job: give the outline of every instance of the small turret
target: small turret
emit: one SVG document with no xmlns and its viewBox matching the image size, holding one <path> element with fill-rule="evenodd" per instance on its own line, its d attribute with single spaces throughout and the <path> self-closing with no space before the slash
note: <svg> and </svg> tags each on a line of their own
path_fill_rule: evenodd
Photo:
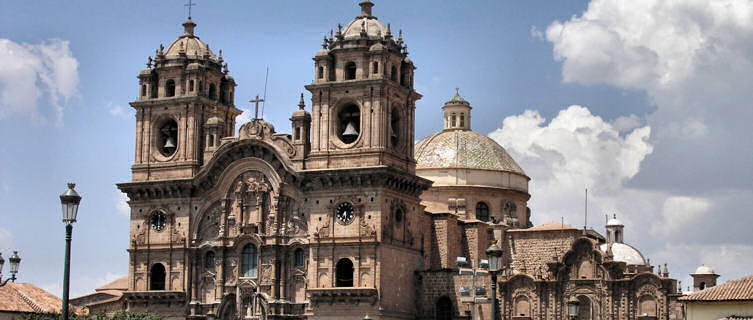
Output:
<svg viewBox="0 0 753 320">
<path fill-rule="evenodd" d="M 693 279 L 693 292 L 699 291 L 708 288 L 715 286 L 717 279 L 720 275 L 716 274 L 713 269 L 703 264 L 696 269 L 695 273 L 691 274 L 691 276 Z"/>
</svg>

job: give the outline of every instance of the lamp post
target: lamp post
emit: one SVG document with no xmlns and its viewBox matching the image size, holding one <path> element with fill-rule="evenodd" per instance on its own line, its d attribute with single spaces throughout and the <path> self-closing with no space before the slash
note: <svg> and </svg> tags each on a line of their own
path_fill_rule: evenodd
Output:
<svg viewBox="0 0 753 320">
<path fill-rule="evenodd" d="M 16 274 L 18 270 L 21 259 L 18 255 L 18 251 L 14 251 L 13 255 L 9 258 L 10 268 L 11 277 L 2 282 L 2 269 L 5 261 L 2 256 L 0 252 L 0 287 L 4 286 L 9 282 L 7 281 L 15 282 L 16 278 Z"/>
<path fill-rule="evenodd" d="M 469 265 L 467 258 L 463 257 L 457 257 L 456 263 L 459 270 L 459 275 L 471 275 L 472 279 L 472 288 L 462 287 L 462 285 L 459 289 L 460 296 L 462 301 L 464 297 L 470 299 L 469 303 L 471 304 L 471 319 L 476 320 L 476 305 L 479 303 L 489 303 L 488 299 L 482 300 L 481 302 L 477 301 L 477 296 L 486 296 L 486 288 L 481 286 L 476 287 L 476 277 L 488 274 L 489 262 L 485 259 L 480 262 L 477 269 L 474 259 Z"/>
<path fill-rule="evenodd" d="M 571 297 L 567 303 L 568 309 L 568 313 L 569 319 L 573 320 L 577 319 L 579 312 L 580 307 L 580 303 L 577 298 L 573 296 L 574 297 Z"/>
<path fill-rule="evenodd" d="M 77 213 L 81 197 L 74 189 L 76 184 L 72 183 L 68 183 L 68 188 L 60 197 L 62 208 L 62 220 L 66 227 L 66 242 L 65 253 L 64 272 L 63 287 L 62 316 L 62 320 L 68 320 L 69 318 L 68 314 L 69 308 L 68 299 L 69 301 L 70 258 L 70 251 L 72 235 L 72 225 L 76 220 Z"/>
<path fill-rule="evenodd" d="M 489 271 L 491 275 L 491 299 L 492 307 L 491 305 L 492 320 L 497 320 L 497 300 L 496 296 L 497 286 L 497 272 L 501 269 L 502 265 L 502 260 L 503 250 L 494 243 L 488 247 L 486 251 L 487 257 L 489 261 Z"/>
</svg>

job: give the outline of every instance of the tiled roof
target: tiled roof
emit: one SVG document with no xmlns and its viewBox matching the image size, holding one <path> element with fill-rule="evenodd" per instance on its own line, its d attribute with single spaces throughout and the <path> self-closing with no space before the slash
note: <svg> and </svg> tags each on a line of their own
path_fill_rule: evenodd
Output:
<svg viewBox="0 0 753 320">
<path fill-rule="evenodd" d="M 692 293 L 679 299 L 683 301 L 753 301 L 753 275 L 734 280 L 728 281 L 723 284 L 708 288 L 704 290 Z"/>
<path fill-rule="evenodd" d="M 128 276 L 126 275 L 100 287 L 95 289 L 95 291 L 116 290 L 122 290 L 124 291 L 128 289 Z"/>
<path fill-rule="evenodd" d="M 579 230 L 574 227 L 566 224 L 564 224 L 561 222 L 550 221 L 535 226 L 527 229 L 522 229 L 525 231 L 542 231 L 563 230 Z"/>
<path fill-rule="evenodd" d="M 753 316 L 728 316 L 728 317 L 717 319 L 718 320 L 753 320 Z"/>
<path fill-rule="evenodd" d="M 0 311 L 7 312 L 34 313 L 60 313 L 62 302 L 60 299 L 48 292 L 31 284 L 21 283 L 8 283 L 0 289 Z"/>
</svg>

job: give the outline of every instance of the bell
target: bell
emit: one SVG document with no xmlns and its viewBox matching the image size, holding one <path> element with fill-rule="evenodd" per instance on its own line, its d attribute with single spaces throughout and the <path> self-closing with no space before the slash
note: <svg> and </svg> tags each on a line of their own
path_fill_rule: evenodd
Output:
<svg viewBox="0 0 753 320">
<path fill-rule="evenodd" d="M 173 137 L 168 137 L 164 146 L 165 149 L 172 149 L 176 147 L 175 142 Z"/>
<path fill-rule="evenodd" d="M 357 137 L 359 134 L 356 130 L 352 121 L 349 121 L 344 132 L 342 134 L 343 137 Z"/>
</svg>

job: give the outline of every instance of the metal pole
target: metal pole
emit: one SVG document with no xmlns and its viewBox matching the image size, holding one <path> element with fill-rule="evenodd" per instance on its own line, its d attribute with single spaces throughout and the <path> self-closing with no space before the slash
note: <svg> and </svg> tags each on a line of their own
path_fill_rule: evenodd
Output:
<svg viewBox="0 0 753 320">
<path fill-rule="evenodd" d="M 491 305 L 492 320 L 497 320 L 497 315 L 496 311 L 497 307 L 496 290 L 497 282 L 497 271 L 491 271 L 491 278 L 492 284 L 491 282 L 492 298 L 492 307 Z"/>
<path fill-rule="evenodd" d="M 476 288 L 475 284 L 476 276 L 476 267 L 475 260 L 476 259 L 472 260 L 472 288 L 471 286 L 472 294 L 472 307 L 471 320 L 475 320 L 477 318 L 475 317 L 476 311 Z"/>
<path fill-rule="evenodd" d="M 70 268 L 70 256 L 72 233 L 72 224 L 66 224 L 66 239 L 65 257 L 64 270 L 63 289 L 62 314 L 62 320 L 68 320 L 69 318 L 68 312 L 69 312 L 68 302 L 69 300 L 69 290 Z"/>
</svg>

